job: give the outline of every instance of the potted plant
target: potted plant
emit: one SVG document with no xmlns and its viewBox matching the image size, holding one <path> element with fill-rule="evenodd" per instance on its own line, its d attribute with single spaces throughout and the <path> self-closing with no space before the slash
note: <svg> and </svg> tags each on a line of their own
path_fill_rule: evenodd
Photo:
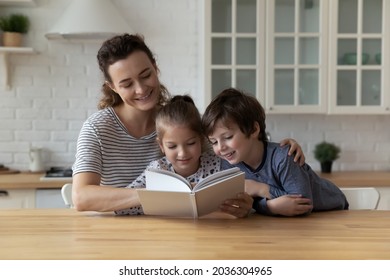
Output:
<svg viewBox="0 0 390 280">
<path fill-rule="evenodd" d="M 340 150 L 340 148 L 334 144 L 323 141 L 315 146 L 314 153 L 314 157 L 320 162 L 321 166 L 321 172 L 326 173 L 331 173 L 331 172 L 333 161 L 339 158 Z"/>
<path fill-rule="evenodd" d="M 29 19 L 26 15 L 20 14 L 12 14 L 8 16 L 4 16 L 0 18 L 0 28 L 3 32 L 3 45 L 10 47 L 17 47 L 21 46 L 22 40 L 22 35 L 28 32 L 30 25 Z"/>
</svg>

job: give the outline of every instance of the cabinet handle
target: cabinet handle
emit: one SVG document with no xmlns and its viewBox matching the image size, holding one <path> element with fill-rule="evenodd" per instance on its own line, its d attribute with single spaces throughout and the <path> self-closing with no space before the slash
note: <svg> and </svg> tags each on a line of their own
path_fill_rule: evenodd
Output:
<svg viewBox="0 0 390 280">
<path fill-rule="evenodd" d="M 4 190 L 0 190 L 0 197 L 7 197 L 9 195 L 8 192 L 9 191 Z"/>
</svg>

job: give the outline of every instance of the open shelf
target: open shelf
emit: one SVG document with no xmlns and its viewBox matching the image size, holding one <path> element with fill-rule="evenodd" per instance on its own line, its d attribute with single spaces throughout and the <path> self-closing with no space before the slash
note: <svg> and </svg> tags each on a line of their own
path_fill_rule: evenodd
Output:
<svg viewBox="0 0 390 280">
<path fill-rule="evenodd" d="M 36 4 L 35 0 L 0 0 L 0 6 L 24 6 L 29 7 L 36 6 Z"/>
<path fill-rule="evenodd" d="M 0 85 L 1 87 L 6 89 L 10 89 L 11 87 L 9 80 L 8 65 L 8 55 L 11 54 L 32 54 L 36 52 L 30 47 L 0 47 Z"/>
</svg>

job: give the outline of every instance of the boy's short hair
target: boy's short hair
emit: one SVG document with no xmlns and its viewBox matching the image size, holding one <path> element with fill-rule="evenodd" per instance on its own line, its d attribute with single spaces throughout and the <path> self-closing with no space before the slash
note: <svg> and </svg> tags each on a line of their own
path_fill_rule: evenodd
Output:
<svg viewBox="0 0 390 280">
<path fill-rule="evenodd" d="M 221 121 L 227 128 L 231 122 L 236 123 L 242 132 L 248 137 L 255 131 L 255 123 L 257 122 L 260 128 L 260 132 L 258 138 L 262 141 L 267 141 L 267 137 L 265 131 L 266 127 L 265 120 L 265 110 L 256 98 L 237 89 L 229 88 L 222 91 L 207 107 L 202 117 L 202 125 L 205 135 L 208 136 L 212 134 L 215 128 L 216 122 Z"/>
</svg>

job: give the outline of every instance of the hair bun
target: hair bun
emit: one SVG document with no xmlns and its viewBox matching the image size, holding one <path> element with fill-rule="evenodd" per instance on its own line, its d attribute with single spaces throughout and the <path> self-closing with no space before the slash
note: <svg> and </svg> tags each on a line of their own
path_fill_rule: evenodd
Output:
<svg viewBox="0 0 390 280">
<path fill-rule="evenodd" d="M 178 102 L 188 102 L 194 105 L 195 105 L 194 101 L 193 100 L 189 95 L 178 95 L 174 96 L 171 100 L 171 103 Z"/>
</svg>

